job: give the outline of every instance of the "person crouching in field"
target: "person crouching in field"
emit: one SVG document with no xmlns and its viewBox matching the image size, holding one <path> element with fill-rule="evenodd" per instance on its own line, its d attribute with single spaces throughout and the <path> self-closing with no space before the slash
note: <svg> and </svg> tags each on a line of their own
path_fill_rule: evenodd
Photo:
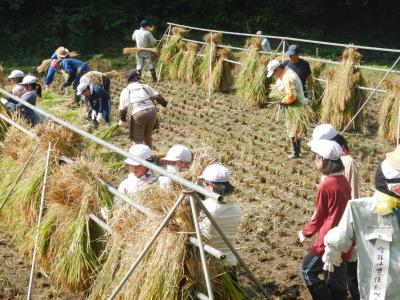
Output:
<svg viewBox="0 0 400 300">
<path fill-rule="evenodd" d="M 307 105 L 309 99 L 305 98 L 301 81 L 298 75 L 292 70 L 287 66 L 274 59 L 267 64 L 268 72 L 267 77 L 271 77 L 273 74 L 277 81 L 279 90 L 284 96 L 279 105 L 285 106 L 289 106 L 297 104 L 300 105 Z M 294 124 L 290 124 L 289 120 L 286 120 L 289 138 L 291 139 L 293 150 L 292 154 L 287 157 L 290 159 L 299 158 L 301 155 L 301 146 L 300 133 L 298 131 L 299 124 L 295 123 Z"/>
<path fill-rule="evenodd" d="M 346 263 L 342 263 L 335 268 L 332 273 L 324 272 L 322 257 L 325 251 L 324 242 L 324 237 L 329 230 L 338 225 L 346 206 L 351 197 L 351 189 L 349 184 L 343 173 L 344 167 L 340 157 L 344 154 L 341 148 L 335 141 L 319 140 L 312 143 L 311 151 L 315 153 L 315 163 L 317 170 L 322 173 L 322 178 L 317 190 L 316 209 L 310 221 L 299 233 L 299 237 L 301 242 L 318 232 L 318 237 L 304 259 L 301 271 L 301 277 L 305 282 L 314 300 L 343 300 L 347 299 L 347 290 Z M 342 256 L 343 261 L 348 261 L 351 257 L 351 250 Z M 318 277 L 324 273 L 324 281 Z"/>
<path fill-rule="evenodd" d="M 50 64 L 50 65 L 44 80 L 45 86 L 45 90 L 47 90 L 53 81 L 55 73 L 57 73 L 61 70 L 53 65 L 55 64 Z M 65 58 L 69 58 L 69 51 L 67 48 L 60 46 L 62 47 L 57 48 L 55 52 L 51 55 L 51 61 L 54 62 Z"/>
<path fill-rule="evenodd" d="M 220 164 L 212 164 L 204 169 L 200 177 L 201 183 L 204 188 L 212 192 L 214 192 L 229 200 L 216 200 L 208 198 L 203 201 L 204 205 L 231 243 L 234 244 L 235 239 L 240 223 L 242 213 L 239 205 L 231 202 L 229 195 L 230 196 L 234 191 L 234 187 L 229 183 L 230 175 L 229 170 Z M 200 229 L 205 236 L 208 244 L 226 254 L 225 262 L 227 263 L 226 267 L 231 273 L 233 279 L 237 281 L 236 272 L 237 259 L 236 258 L 230 249 L 222 239 L 210 221 L 202 211 L 199 216 L 200 224 Z"/>
<path fill-rule="evenodd" d="M 128 121 L 129 135 L 130 140 L 137 144 L 143 143 L 147 145 L 151 148 L 152 146 L 152 138 L 153 130 L 157 120 L 157 110 L 153 101 L 156 101 L 164 107 L 166 107 L 168 103 L 162 96 L 148 85 L 140 83 L 141 75 L 136 71 L 130 71 L 127 75 L 128 86 L 121 91 L 119 107 L 120 115 L 120 125 Z"/>
<path fill-rule="evenodd" d="M 110 96 L 108 92 L 104 89 L 100 87 L 97 87 L 89 85 L 85 82 L 78 84 L 77 91 L 78 96 L 82 95 L 86 97 L 89 108 L 88 114 L 88 118 L 92 120 L 94 129 L 97 129 L 100 122 L 103 118 L 107 125 L 110 125 L 111 121 L 111 109 L 112 105 Z"/>
<path fill-rule="evenodd" d="M 56 60 L 52 61 L 52 66 L 58 69 L 63 69 L 67 74 L 68 72 L 68 77 L 67 81 L 63 85 L 64 89 L 65 88 L 72 85 L 74 92 L 74 100 L 76 105 L 79 105 L 80 101 L 80 98 L 77 94 L 77 88 L 80 82 L 80 78 L 89 71 L 88 64 L 76 59 L 70 58 L 65 58 L 61 60 Z"/>
<path fill-rule="evenodd" d="M 36 105 L 37 96 L 41 97 L 42 90 L 41 85 L 37 83 L 37 78 L 31 75 L 25 76 L 20 84 L 24 87 L 24 92 L 22 96 L 21 95 L 21 100 L 25 101 L 34 106 Z M 1 99 L 1 103 L 8 109 L 15 112 L 19 113 L 22 117 L 32 125 L 36 125 L 39 121 L 37 114 L 32 109 L 27 107 L 21 103 L 16 103 L 9 101 L 5 99 Z"/>
<path fill-rule="evenodd" d="M 81 83 L 87 83 L 88 85 L 101 87 L 109 93 L 110 93 L 110 89 L 111 81 L 109 77 L 103 73 L 102 73 L 98 71 L 89 71 L 81 77 L 80 82 Z M 98 81 L 93 80 L 94 78 L 98 79 Z"/>
<path fill-rule="evenodd" d="M 186 147 L 178 144 L 179 145 L 175 145 L 169 149 L 166 156 L 161 159 L 161 161 L 166 162 L 167 165 L 166 168 L 168 172 L 175 174 L 186 171 L 189 169 L 192 158 L 192 154 L 190 150 Z M 172 185 L 172 180 L 168 177 L 164 176 L 160 176 L 158 180 L 161 188 L 167 188 Z"/>
</svg>

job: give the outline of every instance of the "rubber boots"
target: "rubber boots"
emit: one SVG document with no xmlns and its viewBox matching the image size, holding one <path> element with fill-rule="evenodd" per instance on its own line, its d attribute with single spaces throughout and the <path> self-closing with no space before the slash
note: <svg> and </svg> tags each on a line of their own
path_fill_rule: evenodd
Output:
<svg viewBox="0 0 400 300">
<path fill-rule="evenodd" d="M 157 82 L 157 78 L 156 71 L 155 69 L 150 69 L 151 77 L 152 75 L 153 82 Z"/>
<path fill-rule="evenodd" d="M 308 286 L 308 288 L 313 300 L 333 300 L 330 295 L 329 290 L 325 282 L 324 281 Z"/>
<path fill-rule="evenodd" d="M 291 139 L 293 150 L 292 154 L 291 154 L 287 157 L 290 159 L 295 159 L 300 157 L 301 155 L 301 140 L 297 139 L 292 137 Z"/>
</svg>

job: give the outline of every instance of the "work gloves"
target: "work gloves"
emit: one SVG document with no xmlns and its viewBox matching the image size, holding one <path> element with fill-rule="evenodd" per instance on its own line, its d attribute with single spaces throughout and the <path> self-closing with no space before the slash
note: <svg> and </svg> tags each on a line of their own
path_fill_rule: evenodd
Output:
<svg viewBox="0 0 400 300">
<path fill-rule="evenodd" d="M 121 120 L 119 120 L 118 125 L 121 126 L 125 126 L 125 124 L 128 123 Z"/>
<path fill-rule="evenodd" d="M 338 267 L 340 266 L 342 262 L 342 258 L 341 257 L 342 253 L 334 248 L 328 245 L 325 246 L 325 251 L 322 257 L 322 261 L 324 262 L 323 270 L 326 271 L 330 272 L 334 272 L 334 266 Z"/>
<path fill-rule="evenodd" d="M 98 113 L 96 118 L 97 122 L 100 122 L 102 118 L 102 113 Z"/>
</svg>

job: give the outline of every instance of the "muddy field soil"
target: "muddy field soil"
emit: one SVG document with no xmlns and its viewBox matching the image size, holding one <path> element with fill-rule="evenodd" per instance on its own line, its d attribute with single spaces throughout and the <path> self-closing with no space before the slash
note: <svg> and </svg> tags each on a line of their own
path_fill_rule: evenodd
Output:
<svg viewBox="0 0 400 300">
<path fill-rule="evenodd" d="M 211 99 L 207 99 L 208 93 L 204 88 L 166 81 L 157 84 L 149 83 L 167 99 L 173 107 L 169 112 L 159 107 L 160 127 L 153 136 L 154 151 L 165 152 L 172 144 L 181 143 L 192 149 L 212 147 L 217 151 L 221 163 L 229 167 L 232 172 L 232 183 L 237 188 L 236 199 L 242 208 L 243 216 L 239 233 L 236 240 L 237 249 L 256 276 L 276 299 L 309 299 L 309 295 L 299 276 L 299 267 L 313 239 L 308 240 L 302 245 L 298 240 L 297 234 L 313 215 L 316 190 L 320 177 L 314 166 L 313 156 L 307 146 L 314 124 L 309 126 L 307 134 L 303 137 L 302 158 L 288 161 L 287 156 L 291 150 L 282 116 L 277 120 L 278 105 L 273 103 L 267 104 L 262 108 L 242 108 L 243 100 L 231 94 L 213 93 Z M 361 184 L 361 196 L 371 195 L 375 168 L 393 146 L 377 138 L 376 110 L 379 106 L 379 99 L 374 99 L 367 107 L 367 115 L 364 124 L 364 133 L 346 133 L 352 153 L 358 162 Z M 122 75 L 112 80 L 112 93 L 114 122 L 118 122 L 118 108 L 119 94 L 126 82 Z M 132 144 L 128 139 L 127 128 L 121 126 L 112 137 L 112 142 L 126 149 Z M 54 113 L 64 113 L 69 108 L 67 101 L 72 101 L 70 96 L 66 101 L 50 110 Z M 122 168 L 115 175 L 114 184 L 118 184 L 126 175 L 126 169 Z M 249 281 L 244 275 L 244 271 L 240 269 L 240 279 L 244 286 L 250 287 Z M 2 274 L 13 281 L 16 275 L 5 269 Z M 0 280 L 0 292 L 4 290 L 6 285 Z M 80 115 L 84 116 L 84 108 L 80 108 Z M 65 299 L 57 295 L 53 294 L 55 298 Z M 84 124 L 90 121 L 80 120 Z M 98 150 L 106 152 L 105 148 Z"/>
</svg>

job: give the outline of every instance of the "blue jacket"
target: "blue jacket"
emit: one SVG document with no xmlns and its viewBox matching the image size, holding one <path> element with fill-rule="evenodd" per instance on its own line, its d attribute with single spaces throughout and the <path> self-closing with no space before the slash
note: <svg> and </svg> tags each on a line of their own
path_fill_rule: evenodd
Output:
<svg viewBox="0 0 400 300">
<path fill-rule="evenodd" d="M 71 58 L 65 58 L 61 60 L 61 66 L 64 71 L 69 74 L 76 74 L 81 72 L 87 69 L 88 67 L 87 63 L 85 63 L 77 59 Z"/>
<path fill-rule="evenodd" d="M 87 97 L 88 102 L 91 109 L 96 111 L 97 112 L 102 112 L 107 109 L 109 100 L 111 103 L 111 99 L 109 93 L 104 89 L 100 87 L 93 87 L 93 90 L 91 95 Z"/>
<path fill-rule="evenodd" d="M 10 102 L 8 102 L 5 106 L 12 111 L 20 111 L 21 114 L 33 125 L 35 125 L 38 121 L 38 119 L 36 113 L 31 109 L 27 107 L 23 104 L 18 102 L 17 104 Z M 21 96 L 21 100 L 23 100 L 34 106 L 36 105 L 36 101 L 37 97 L 36 91 L 31 91 L 27 93 L 26 93 Z"/>
</svg>

